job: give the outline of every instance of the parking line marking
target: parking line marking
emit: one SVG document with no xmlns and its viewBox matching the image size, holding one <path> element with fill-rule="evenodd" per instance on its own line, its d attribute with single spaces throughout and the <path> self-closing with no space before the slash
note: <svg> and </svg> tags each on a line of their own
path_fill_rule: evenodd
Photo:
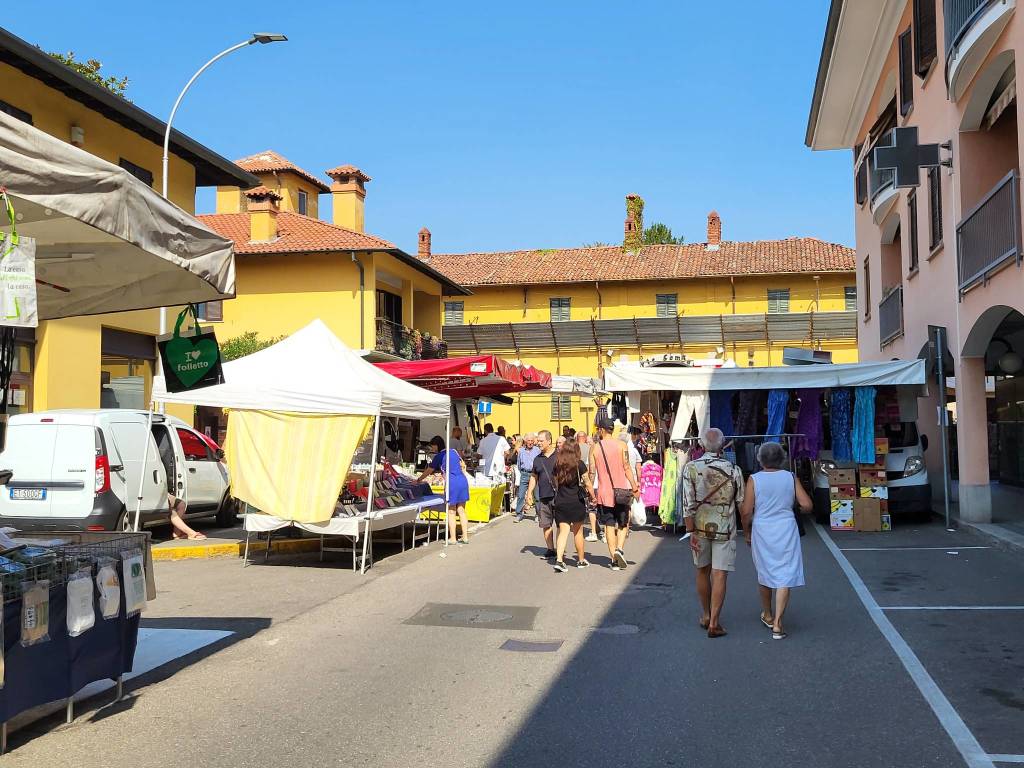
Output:
<svg viewBox="0 0 1024 768">
<path fill-rule="evenodd" d="M 887 611 L 899 610 L 938 611 L 951 611 L 970 610 L 981 611 L 985 610 L 1006 611 L 1024 611 L 1024 605 L 1008 606 L 880 606 L 882 610 Z"/>
<path fill-rule="evenodd" d="M 1018 754 L 992 754 L 988 756 L 993 762 L 1016 763 L 1024 763 L 1024 755 Z"/>
<path fill-rule="evenodd" d="M 838 548 L 842 551 L 927 551 L 931 550 L 940 551 L 983 550 L 992 548 L 987 546 L 964 546 L 960 547 L 954 546 L 946 546 L 944 547 L 848 547 Z"/>
<path fill-rule="evenodd" d="M 955 709 L 908 644 L 892 624 L 846 557 L 827 533 L 819 525 L 813 525 L 815 531 L 829 550 L 878 629 L 886 639 L 957 749 L 969 768 L 995 768 L 992 759 L 983 749 Z"/>
</svg>

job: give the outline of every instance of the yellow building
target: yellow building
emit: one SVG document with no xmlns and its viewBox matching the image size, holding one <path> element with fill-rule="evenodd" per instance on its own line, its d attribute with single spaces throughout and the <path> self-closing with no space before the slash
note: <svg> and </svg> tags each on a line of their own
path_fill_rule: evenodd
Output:
<svg viewBox="0 0 1024 768">
<path fill-rule="evenodd" d="M 11 388 L 11 413 L 57 408 L 142 407 L 148 404 L 157 355 L 155 337 L 159 330 L 159 309 L 43 322 L 34 330 L 19 330 L 17 362 Z M 34 46 L 0 29 L 0 110 L 29 123 L 39 129 L 119 166 L 152 186 L 162 185 L 160 174 L 164 123 L 117 95 L 78 74 Z M 169 165 L 169 198 L 187 212 L 194 213 L 196 186 L 253 186 L 255 177 L 181 133 L 172 132 Z M 170 410 L 190 421 L 192 408 Z"/>
<path fill-rule="evenodd" d="M 443 335 L 451 355 L 493 352 L 517 358 L 554 374 L 599 378 L 607 363 L 676 354 L 707 363 L 709 358 L 745 366 L 780 365 L 787 347 L 831 353 L 832 362 L 857 361 L 855 264 L 853 249 L 811 238 L 742 242 L 722 240 L 722 224 L 717 212 L 709 213 L 706 243 L 635 246 L 629 239 L 643 231 L 641 199 L 629 195 L 624 245 L 490 253 L 446 254 L 420 253 L 425 262 L 471 290 L 473 295 L 445 302 Z M 563 426 L 586 430 L 592 421 L 593 398 L 564 394 L 521 394 L 509 405 L 494 405 L 490 421 L 515 433 Z"/>
<path fill-rule="evenodd" d="M 198 217 L 208 226 L 236 243 L 236 299 L 209 304 L 201 308 L 222 341 L 254 331 L 264 340 L 289 335 L 318 317 L 348 346 L 407 356 L 414 341 L 413 330 L 439 338 L 443 296 L 468 294 L 459 285 L 388 241 L 363 232 L 367 176 L 354 166 L 340 166 L 325 172 L 333 181 L 329 187 L 279 154 L 269 150 L 237 161 L 240 167 L 258 176 L 261 186 L 242 192 L 234 188 L 218 188 L 217 213 Z M 329 192 L 334 225 L 318 218 L 318 193 Z"/>
</svg>

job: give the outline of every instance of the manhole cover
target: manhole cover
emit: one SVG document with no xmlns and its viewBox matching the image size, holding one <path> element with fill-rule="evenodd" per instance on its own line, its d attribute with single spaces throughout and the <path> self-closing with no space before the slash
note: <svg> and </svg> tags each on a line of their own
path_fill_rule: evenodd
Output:
<svg viewBox="0 0 1024 768">
<path fill-rule="evenodd" d="M 501 650 L 517 652 L 554 652 L 558 651 L 564 641 L 560 640 L 544 641 L 528 641 L 508 639 L 500 647 Z"/>
<path fill-rule="evenodd" d="M 470 609 L 466 610 L 456 611 L 441 614 L 441 619 L 447 622 L 461 624 L 465 623 L 476 624 L 489 624 L 509 621 L 515 617 L 511 614 L 499 611 L 484 609 Z"/>
<path fill-rule="evenodd" d="M 596 633 L 614 635 L 634 635 L 639 633 L 640 629 L 638 625 L 630 624 L 621 624 L 617 625 L 596 627 L 592 630 Z"/>
</svg>

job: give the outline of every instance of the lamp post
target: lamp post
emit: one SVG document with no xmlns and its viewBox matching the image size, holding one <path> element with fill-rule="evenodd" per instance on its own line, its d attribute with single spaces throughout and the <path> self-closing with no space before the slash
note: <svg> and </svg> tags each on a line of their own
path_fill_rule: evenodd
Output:
<svg viewBox="0 0 1024 768">
<path fill-rule="evenodd" d="M 169 144 L 173 120 L 182 100 L 192 85 L 203 72 L 218 60 L 235 51 L 256 43 L 264 44 L 287 41 L 287 37 L 283 34 L 271 33 L 255 33 L 248 39 L 230 47 L 216 55 L 204 64 L 191 78 L 186 84 L 175 101 L 165 128 L 162 159 L 162 197 L 168 199 L 168 176 Z M 167 315 L 166 308 L 162 307 L 160 311 L 160 335 L 166 334 L 167 329 Z"/>
</svg>

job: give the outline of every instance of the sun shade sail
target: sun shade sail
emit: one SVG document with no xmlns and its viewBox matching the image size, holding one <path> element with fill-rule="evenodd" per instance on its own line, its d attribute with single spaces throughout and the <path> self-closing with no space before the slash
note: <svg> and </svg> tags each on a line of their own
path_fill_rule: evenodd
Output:
<svg viewBox="0 0 1024 768">
<path fill-rule="evenodd" d="M 428 390 L 462 398 L 482 397 L 527 391 L 551 389 L 553 376 L 532 366 L 518 365 L 493 355 L 477 355 L 442 359 L 388 362 L 375 364 L 380 368 L 390 374 Z"/>
<path fill-rule="evenodd" d="M 210 230 L 127 171 L 0 112 L 0 185 L 5 185 L 16 209 L 18 235 L 35 238 L 39 319 L 49 319 L 195 303 L 233 297 L 235 288 L 233 244 Z"/>
</svg>

